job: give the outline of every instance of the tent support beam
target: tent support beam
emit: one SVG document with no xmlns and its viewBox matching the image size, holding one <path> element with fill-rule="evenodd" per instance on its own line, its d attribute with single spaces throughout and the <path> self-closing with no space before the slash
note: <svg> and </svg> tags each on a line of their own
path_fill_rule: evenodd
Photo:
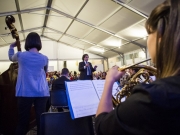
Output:
<svg viewBox="0 0 180 135">
<path fill-rule="evenodd" d="M 137 44 L 134 43 L 136 42 L 131 42 L 133 41 L 127 39 L 115 34 L 116 33 L 111 32 L 99 27 L 84 21 L 80 19 L 74 17 L 68 14 L 56 9 L 52 8 L 51 9 L 51 10 L 57 13 L 67 17 L 68 18 L 72 19 L 81 23 L 88 26 L 101 31 L 106 33 L 114 37 L 124 40 L 128 42 L 130 42 L 136 45 L 140 47 L 144 46 L 142 45 L 141 45 L 137 43 Z"/>
<path fill-rule="evenodd" d="M 83 49 L 78 47 L 72 46 L 69 44 L 64 42 L 58 41 L 58 42 L 68 46 L 78 49 L 83 50 Z M 93 54 L 94 54 L 103 58 L 108 58 L 101 55 L 87 51 L 85 51 Z M 46 36 L 42 36 L 53 41 L 57 42 L 55 39 L 50 38 Z"/>
<path fill-rule="evenodd" d="M 88 2 L 90 0 L 86 0 L 83 5 L 75 16 L 74 18 L 75 18 L 79 15 L 82 10 Z M 73 19 L 69 25 L 61 36 L 58 40 L 59 42 L 60 40 L 64 35 L 65 33 L 66 35 L 66 33 L 74 21 L 74 19 Z"/>
<path fill-rule="evenodd" d="M 33 12 L 38 11 L 49 9 L 46 7 L 39 7 L 41 8 L 36 8 L 28 9 L 17 11 L 10 12 L 6 12 L 2 13 L 4 12 L 0 13 L 0 17 L 9 15 L 13 15 L 20 14 Z"/>
<path fill-rule="evenodd" d="M 149 17 L 147 15 L 131 7 L 126 4 L 125 4 L 119 0 L 111 0 L 118 4 L 122 6 L 123 7 L 124 7 L 133 12 L 147 19 Z"/>
<path fill-rule="evenodd" d="M 52 2 L 54 0 L 48 0 L 47 8 L 46 11 L 46 15 L 44 21 L 43 27 L 44 27 L 42 31 L 42 35 L 44 35 L 45 27 L 46 27 L 49 16 L 50 11 L 49 8 L 51 8 Z"/>
<path fill-rule="evenodd" d="M 21 30 L 24 30 L 22 19 L 21 14 L 18 14 L 18 16 L 20 24 Z M 19 1 L 17 0 L 15 0 L 16 7 L 18 12 L 20 12 L 20 10 Z M 23 32 L 23 36 L 25 40 L 25 34 Z"/>
</svg>

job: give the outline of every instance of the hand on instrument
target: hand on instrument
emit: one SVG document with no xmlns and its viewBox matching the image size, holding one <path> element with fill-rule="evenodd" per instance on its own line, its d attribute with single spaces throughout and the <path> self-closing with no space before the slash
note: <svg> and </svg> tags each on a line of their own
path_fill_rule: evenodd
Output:
<svg viewBox="0 0 180 135">
<path fill-rule="evenodd" d="M 125 71 L 118 71 L 119 66 L 118 68 L 118 66 L 113 66 L 108 72 L 106 78 L 106 80 L 113 81 L 114 82 L 119 80 L 125 73 Z"/>
<path fill-rule="evenodd" d="M 17 41 L 11 44 L 10 47 L 11 48 L 13 48 L 17 46 L 17 44 L 20 44 L 20 41 L 18 39 Z"/>
<path fill-rule="evenodd" d="M 15 42 L 11 44 L 10 47 L 11 48 L 13 48 L 17 46 L 17 42 Z"/>
</svg>

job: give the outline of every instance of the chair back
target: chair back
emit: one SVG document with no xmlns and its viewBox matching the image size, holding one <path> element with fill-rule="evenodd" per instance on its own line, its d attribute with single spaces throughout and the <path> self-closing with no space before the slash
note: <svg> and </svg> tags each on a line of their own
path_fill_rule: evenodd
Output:
<svg viewBox="0 0 180 135">
<path fill-rule="evenodd" d="M 41 116 L 41 122 L 40 129 L 41 135 L 94 135 L 93 125 L 92 118 L 91 116 L 79 118 L 73 120 L 72 118 L 71 120 L 70 112 L 57 112 L 55 113 L 43 113 Z"/>
<path fill-rule="evenodd" d="M 51 102 L 50 100 L 52 106 L 57 107 L 67 107 L 68 105 L 67 99 L 66 92 L 65 90 L 54 90 L 50 91 L 50 98 Z"/>
</svg>

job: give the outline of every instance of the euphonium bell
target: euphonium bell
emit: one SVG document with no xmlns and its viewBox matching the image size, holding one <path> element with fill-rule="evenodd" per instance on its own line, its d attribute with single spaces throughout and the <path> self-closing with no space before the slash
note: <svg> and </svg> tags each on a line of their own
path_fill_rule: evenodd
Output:
<svg viewBox="0 0 180 135">
<path fill-rule="evenodd" d="M 152 80 L 151 76 L 156 76 L 157 72 L 156 73 L 156 68 L 152 67 L 153 66 L 141 65 L 137 65 L 142 63 L 150 60 L 151 59 L 146 59 L 148 60 L 145 60 L 135 64 L 129 66 L 121 67 L 117 70 L 122 71 L 128 69 L 135 69 L 139 71 L 131 75 L 132 74 L 125 73 L 125 75 L 121 78 L 120 79 L 120 85 L 118 87 L 116 94 L 112 96 L 113 107 L 114 106 L 115 107 L 120 104 L 122 99 L 124 98 L 128 98 L 130 96 L 134 86 L 135 86 L 140 83 L 151 83 L 152 81 Z"/>
</svg>

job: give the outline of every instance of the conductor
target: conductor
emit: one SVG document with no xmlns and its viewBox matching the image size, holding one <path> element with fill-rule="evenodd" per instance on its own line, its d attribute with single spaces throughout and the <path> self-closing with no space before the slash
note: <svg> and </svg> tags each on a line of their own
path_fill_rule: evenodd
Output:
<svg viewBox="0 0 180 135">
<path fill-rule="evenodd" d="M 88 54 L 84 54 L 82 57 L 82 59 L 83 61 L 79 63 L 79 66 L 80 76 L 79 80 L 92 80 L 93 78 L 92 72 L 93 73 L 95 71 L 96 71 L 97 66 L 93 66 L 95 67 L 93 68 L 91 63 L 89 62 L 88 61 L 89 57 Z"/>
</svg>

